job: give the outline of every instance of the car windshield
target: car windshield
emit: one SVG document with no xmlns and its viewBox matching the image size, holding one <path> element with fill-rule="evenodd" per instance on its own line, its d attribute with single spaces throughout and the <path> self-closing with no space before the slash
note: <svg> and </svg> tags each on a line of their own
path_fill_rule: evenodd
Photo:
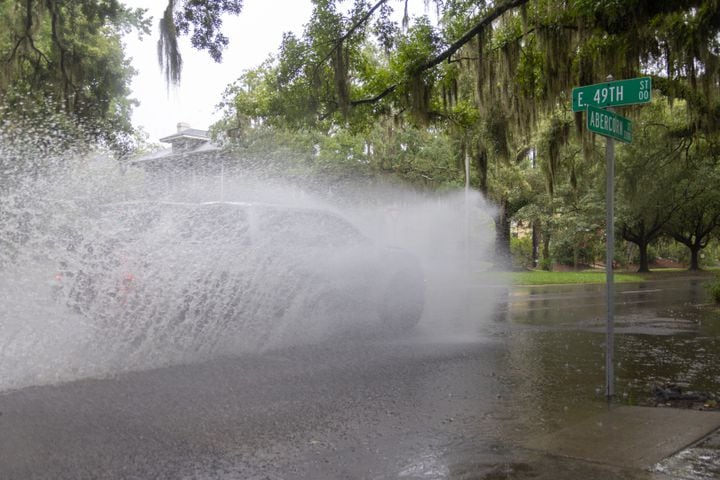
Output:
<svg viewBox="0 0 720 480">
<path fill-rule="evenodd" d="M 238 245 L 248 245 L 251 241 L 249 230 L 247 209 L 241 205 L 219 204 L 210 204 L 208 205 L 198 205 L 181 210 L 173 212 L 176 222 L 177 232 L 179 240 L 197 244 L 203 244 L 232 243 Z"/>
<path fill-rule="evenodd" d="M 285 209 L 274 207 L 259 207 L 254 209 L 259 235 L 265 235 L 269 238 L 284 236 L 296 244 L 305 246 L 326 247 L 345 247 L 367 243 L 368 239 L 361 234 L 353 225 L 332 213 L 319 211 L 289 208 Z"/>
<path fill-rule="evenodd" d="M 102 233 L 111 235 L 119 241 L 126 241 L 131 240 L 148 232 L 153 229 L 157 228 L 163 218 L 163 211 L 154 204 L 150 203 L 122 203 L 101 206 L 98 211 L 96 228 Z"/>
</svg>

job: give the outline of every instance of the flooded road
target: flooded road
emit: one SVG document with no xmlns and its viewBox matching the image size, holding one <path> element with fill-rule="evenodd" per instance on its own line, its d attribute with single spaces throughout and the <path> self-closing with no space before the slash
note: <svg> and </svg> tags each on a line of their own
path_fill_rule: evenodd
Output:
<svg viewBox="0 0 720 480">
<path fill-rule="evenodd" d="M 720 395 L 720 371 L 715 367 L 720 353 L 720 311 L 708 303 L 705 289 L 706 277 L 687 277 L 634 284 L 616 284 L 615 325 L 616 394 L 620 402 L 641 403 L 647 399 L 653 385 L 672 383 L 683 385 L 685 390 Z M 582 387 L 592 377 L 596 382 L 596 393 L 604 389 L 604 361 L 606 318 L 604 285 L 584 285 L 583 286 L 516 288 L 509 295 L 508 308 L 499 315 L 511 327 L 506 331 L 512 350 L 524 357 L 541 359 L 545 366 L 526 375 L 549 385 L 563 378 L 551 390 L 573 386 Z"/>
<path fill-rule="evenodd" d="M 52 386 L 33 387 L 0 393 L 0 479 L 188 478 L 207 479 L 498 479 L 715 478 L 717 440 L 707 440 L 689 460 L 680 458 L 651 470 L 583 461 L 545 453 L 526 447 L 527 438 L 550 434 L 607 411 L 604 395 L 604 286 L 534 287 L 497 288 L 476 284 L 466 288 L 467 306 L 447 312 L 429 310 L 414 336 L 393 340 L 345 341 L 142 372 Z M 719 312 L 706 304 L 702 278 L 688 277 L 675 280 L 618 285 L 616 311 L 616 404 L 649 405 L 652 384 L 675 383 L 717 397 L 720 392 Z M 503 300 L 488 310 L 488 289 Z"/>
</svg>

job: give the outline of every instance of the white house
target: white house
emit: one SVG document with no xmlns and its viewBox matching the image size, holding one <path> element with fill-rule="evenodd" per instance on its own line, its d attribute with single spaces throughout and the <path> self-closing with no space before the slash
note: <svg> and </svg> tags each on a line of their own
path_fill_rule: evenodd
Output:
<svg viewBox="0 0 720 480">
<path fill-rule="evenodd" d="M 170 144 L 169 148 L 143 155 L 132 161 L 131 165 L 142 168 L 146 173 L 154 188 L 162 193 L 175 194 L 178 190 L 189 191 L 194 186 L 202 185 L 207 193 L 218 193 L 221 197 L 223 192 L 225 169 L 225 162 L 218 146 L 212 143 L 207 131 L 191 128 L 187 123 L 177 123 L 177 132 L 160 139 L 161 142 Z M 207 186 L 219 187 L 219 192 L 209 192 Z"/>
</svg>

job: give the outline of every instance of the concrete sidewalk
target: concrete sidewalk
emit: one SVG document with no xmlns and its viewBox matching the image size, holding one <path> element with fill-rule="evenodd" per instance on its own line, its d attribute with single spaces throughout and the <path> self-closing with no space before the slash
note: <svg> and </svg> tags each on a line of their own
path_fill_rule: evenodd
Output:
<svg viewBox="0 0 720 480">
<path fill-rule="evenodd" d="M 720 412 L 709 412 L 669 408 L 616 406 L 603 413 L 558 431 L 531 438 L 523 446 L 531 450 L 558 456 L 622 468 L 643 470 L 669 474 L 674 478 L 714 478 L 711 474 L 697 476 L 698 468 L 715 469 L 720 462 L 720 441 L 711 441 L 720 437 Z M 686 464 L 693 461 L 704 463 L 697 468 Z M 699 451 L 699 456 L 688 452 L 694 449 Z M 694 476 L 686 476 L 681 472 L 691 472 Z"/>
</svg>

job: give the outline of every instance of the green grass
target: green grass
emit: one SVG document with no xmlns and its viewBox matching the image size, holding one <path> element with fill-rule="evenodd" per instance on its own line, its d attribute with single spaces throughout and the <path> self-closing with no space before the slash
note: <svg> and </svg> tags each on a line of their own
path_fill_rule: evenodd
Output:
<svg viewBox="0 0 720 480">
<path fill-rule="evenodd" d="M 605 272 L 551 272 L 538 270 L 539 271 L 511 272 L 504 274 L 514 285 L 535 285 L 558 284 L 597 284 L 606 282 L 606 276 Z M 633 273 L 615 273 L 614 278 L 614 282 L 618 283 L 629 282 L 641 282 L 645 281 L 646 277 L 642 275 Z"/>
<path fill-rule="evenodd" d="M 559 272 L 555 271 L 535 270 L 531 271 L 511 272 L 492 272 L 492 278 L 500 278 L 514 285 L 541 285 L 564 284 L 601 284 L 606 282 L 606 275 L 603 270 Z M 690 272 L 686 269 L 670 268 L 652 269 L 650 273 L 616 272 L 614 276 L 614 282 L 623 283 L 642 282 L 657 279 L 665 279 L 673 277 L 700 276 L 706 276 L 711 277 L 720 271 L 717 267 L 710 267 L 698 272 Z"/>
</svg>

